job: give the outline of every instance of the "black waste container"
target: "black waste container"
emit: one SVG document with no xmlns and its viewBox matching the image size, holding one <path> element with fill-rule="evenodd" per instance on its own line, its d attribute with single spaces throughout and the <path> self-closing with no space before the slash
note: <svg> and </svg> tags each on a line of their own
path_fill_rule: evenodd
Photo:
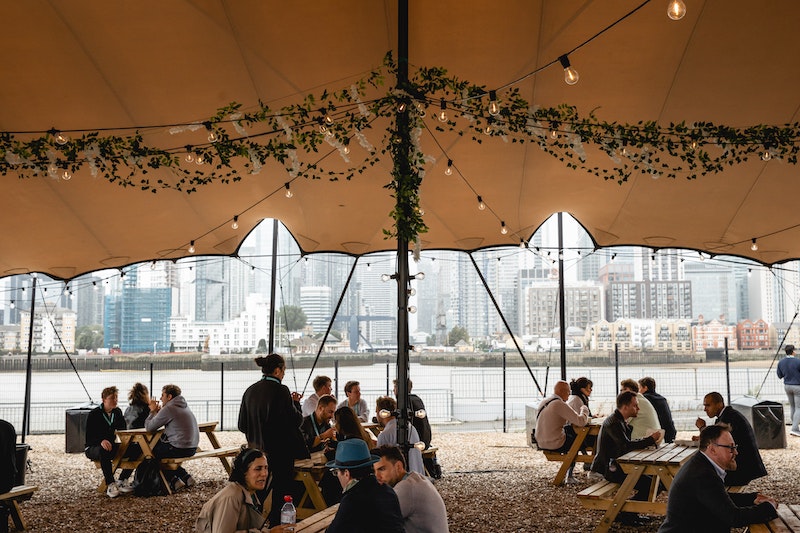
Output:
<svg viewBox="0 0 800 533">
<path fill-rule="evenodd" d="M 17 472 L 14 484 L 14 486 L 18 486 L 25 485 L 25 478 L 27 466 L 27 456 L 30 446 L 26 443 L 17 443 L 16 446 L 16 456 L 15 454 Z"/>
<path fill-rule="evenodd" d="M 85 448 L 85 439 L 87 418 L 91 410 L 95 408 L 98 404 L 90 403 L 86 403 L 66 409 L 66 425 L 65 429 L 66 441 L 65 453 L 82 453 Z"/>
<path fill-rule="evenodd" d="M 731 406 L 745 416 L 752 426 L 758 448 L 763 449 L 787 448 L 784 422 L 783 405 L 778 402 L 763 400 L 746 396 L 731 401 Z"/>
</svg>

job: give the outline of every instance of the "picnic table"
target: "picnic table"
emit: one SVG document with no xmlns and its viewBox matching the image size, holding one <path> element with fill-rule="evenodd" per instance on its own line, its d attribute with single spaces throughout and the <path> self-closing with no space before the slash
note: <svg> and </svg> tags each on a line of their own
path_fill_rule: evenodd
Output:
<svg viewBox="0 0 800 533">
<path fill-rule="evenodd" d="M 154 458 L 153 449 L 163 434 L 163 428 L 151 433 L 143 428 L 126 430 L 117 430 L 116 434 L 120 442 L 120 446 L 112 462 L 112 472 L 119 468 L 126 469 L 135 469 L 146 459 Z M 211 457 L 217 457 L 229 475 L 232 468 L 227 458 L 237 454 L 239 450 L 238 446 L 222 448 L 215 433 L 218 422 L 211 421 L 198 424 L 199 432 L 205 434 L 211 446 L 209 450 L 198 449 L 193 456 L 177 458 L 165 458 L 160 460 L 162 469 L 172 470 L 177 469 L 180 464 L 186 461 Z M 127 451 L 134 443 L 139 445 L 142 454 L 135 458 L 125 458 Z M 161 477 L 168 494 L 173 493 L 162 472 Z M 107 486 L 104 479 L 98 488 L 98 492 L 104 492 Z M 96 461 L 98 467 L 100 462 Z"/>
<path fill-rule="evenodd" d="M 604 418 L 598 418 L 594 419 L 590 419 L 586 426 L 571 425 L 576 434 L 576 438 L 567 453 L 561 453 L 553 451 L 544 450 L 543 452 L 548 461 L 559 461 L 562 463 L 552 483 L 557 486 L 562 484 L 566 477 L 570 465 L 577 462 L 591 464 L 594 458 L 594 448 L 590 448 L 583 450 L 587 437 L 591 435 L 598 437 Z"/>
<path fill-rule="evenodd" d="M 800 532 L 800 505 L 793 505 L 779 504 L 777 509 L 778 517 L 767 523 L 755 524 L 751 524 L 747 530 L 751 533 L 787 533 Z"/>
<path fill-rule="evenodd" d="M 580 501 L 586 508 L 606 510 L 605 514 L 594 531 L 599 532 L 607 532 L 620 511 L 628 512 L 666 515 L 666 502 L 656 500 L 660 483 L 669 491 L 675 475 L 683 464 L 696 452 L 697 448 L 671 444 L 629 452 L 616 460 L 626 475 L 624 482 L 619 484 L 608 481 L 602 481 L 582 491 L 578 495 Z M 653 478 L 646 499 L 641 501 L 629 499 L 642 475 L 648 475 Z"/>
<path fill-rule="evenodd" d="M 305 519 L 322 511 L 328 508 L 319 486 L 320 481 L 325 472 L 327 459 L 322 451 L 312 453 L 310 458 L 306 459 L 297 459 L 294 464 L 295 470 L 295 480 L 303 483 L 304 491 L 300 499 L 296 505 L 296 510 L 298 519 Z"/>
<path fill-rule="evenodd" d="M 326 509 L 316 513 L 300 521 L 295 528 L 295 533 L 323 533 L 332 522 L 339 507 L 338 503 Z"/>
</svg>

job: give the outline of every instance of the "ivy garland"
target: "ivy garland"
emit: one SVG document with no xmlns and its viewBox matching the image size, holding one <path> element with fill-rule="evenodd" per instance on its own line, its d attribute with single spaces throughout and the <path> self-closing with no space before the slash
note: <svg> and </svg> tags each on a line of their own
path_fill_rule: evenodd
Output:
<svg viewBox="0 0 800 533">
<path fill-rule="evenodd" d="M 402 237 L 411 242 L 427 230 L 419 208 L 418 191 L 429 161 L 419 145 L 419 136 L 432 119 L 425 120 L 429 111 L 449 116 L 434 122 L 436 130 L 468 135 L 479 144 L 489 137 L 501 137 L 513 143 L 532 142 L 570 167 L 622 184 L 635 174 L 693 179 L 760 157 L 797 164 L 800 136 L 800 122 L 781 126 L 757 125 L 742 129 L 705 122 L 662 125 L 652 121 L 629 124 L 602 121 L 592 112 L 583 117 L 573 105 L 545 108 L 533 106 L 513 87 L 501 96 L 496 114 L 490 114 L 486 102 L 495 95 L 484 88 L 450 76 L 444 68 L 419 68 L 404 88 L 394 88 L 376 99 L 362 101 L 383 86 L 385 78 L 395 78 L 397 65 L 388 53 L 382 66 L 344 90 L 307 97 L 300 103 L 274 110 L 261 101 L 255 111 L 245 112 L 237 102 L 221 108 L 205 122 L 172 127 L 171 132 L 206 129 L 209 143 L 169 149 L 148 146 L 140 130 L 130 135 L 105 135 L 89 131 L 74 139 L 54 129 L 37 136 L 0 132 L 0 173 L 26 178 L 45 177 L 68 179 L 79 169 L 88 168 L 93 176 L 102 175 L 108 182 L 155 193 L 159 189 L 173 189 L 190 193 L 211 182 L 231 183 L 243 179 L 238 167 L 256 175 L 267 160 L 274 160 L 285 166 L 290 179 L 352 179 L 388 154 L 394 162 L 391 181 L 385 185 L 397 201 L 393 210 L 394 229 L 383 231 L 387 237 Z M 385 129 L 378 149 L 366 137 L 374 120 L 389 119 L 392 125 Z M 606 166 L 589 164 L 585 148 L 588 144 L 608 155 L 614 164 Z M 345 171 L 325 170 L 325 157 L 337 151 L 346 163 Z M 367 155 L 350 162 L 350 143 L 357 141 Z M 398 131 L 398 113 L 407 114 L 408 136 Z"/>
</svg>

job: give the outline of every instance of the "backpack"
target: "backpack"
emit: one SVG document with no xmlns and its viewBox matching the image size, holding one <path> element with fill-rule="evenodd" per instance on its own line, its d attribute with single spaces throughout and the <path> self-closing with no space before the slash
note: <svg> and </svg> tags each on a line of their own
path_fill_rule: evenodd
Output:
<svg viewBox="0 0 800 533">
<path fill-rule="evenodd" d="M 540 449 L 536 440 L 535 433 L 536 426 L 538 421 L 538 418 L 540 414 L 547 406 L 558 398 L 553 398 L 546 403 L 537 411 L 533 427 L 531 431 L 531 445 L 537 449 Z"/>
<path fill-rule="evenodd" d="M 133 487 L 135 496 L 146 497 L 163 495 L 166 493 L 162 482 L 160 471 L 160 464 L 158 459 L 152 458 L 143 460 L 136 469 Z"/>
</svg>

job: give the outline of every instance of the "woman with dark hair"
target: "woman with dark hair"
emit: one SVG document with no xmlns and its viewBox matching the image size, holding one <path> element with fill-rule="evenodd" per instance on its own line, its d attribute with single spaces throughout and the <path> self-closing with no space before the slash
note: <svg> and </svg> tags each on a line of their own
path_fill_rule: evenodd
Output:
<svg viewBox="0 0 800 533">
<path fill-rule="evenodd" d="M 129 406 L 125 409 L 124 417 L 128 429 L 135 429 L 144 428 L 146 419 L 149 414 L 149 402 L 150 400 L 148 388 L 141 383 L 136 382 L 128 393 Z"/>
<path fill-rule="evenodd" d="M 340 441 L 352 438 L 359 438 L 365 441 L 370 450 L 375 447 L 375 443 L 361 424 L 361 422 L 352 409 L 346 406 L 340 407 L 334 412 L 335 427 L 337 435 L 337 440 Z"/>
<path fill-rule="evenodd" d="M 260 505 L 256 496 L 256 491 L 262 491 L 265 487 L 268 474 L 267 461 L 263 451 L 243 446 L 241 451 L 234 460 L 228 484 L 208 501 L 204 504 L 196 521 L 196 532 L 201 533 L 245 533 L 282 532 L 292 525 L 280 525 L 270 529 L 266 525 L 266 520 L 258 509 Z"/>
<path fill-rule="evenodd" d="M 581 406 L 585 405 L 589 410 L 589 414 L 593 417 L 589 403 L 589 397 L 592 392 L 593 382 L 589 379 L 585 377 L 579 377 L 579 378 L 571 380 L 570 384 L 571 394 L 566 403 L 578 413 L 580 410 Z"/>
</svg>

